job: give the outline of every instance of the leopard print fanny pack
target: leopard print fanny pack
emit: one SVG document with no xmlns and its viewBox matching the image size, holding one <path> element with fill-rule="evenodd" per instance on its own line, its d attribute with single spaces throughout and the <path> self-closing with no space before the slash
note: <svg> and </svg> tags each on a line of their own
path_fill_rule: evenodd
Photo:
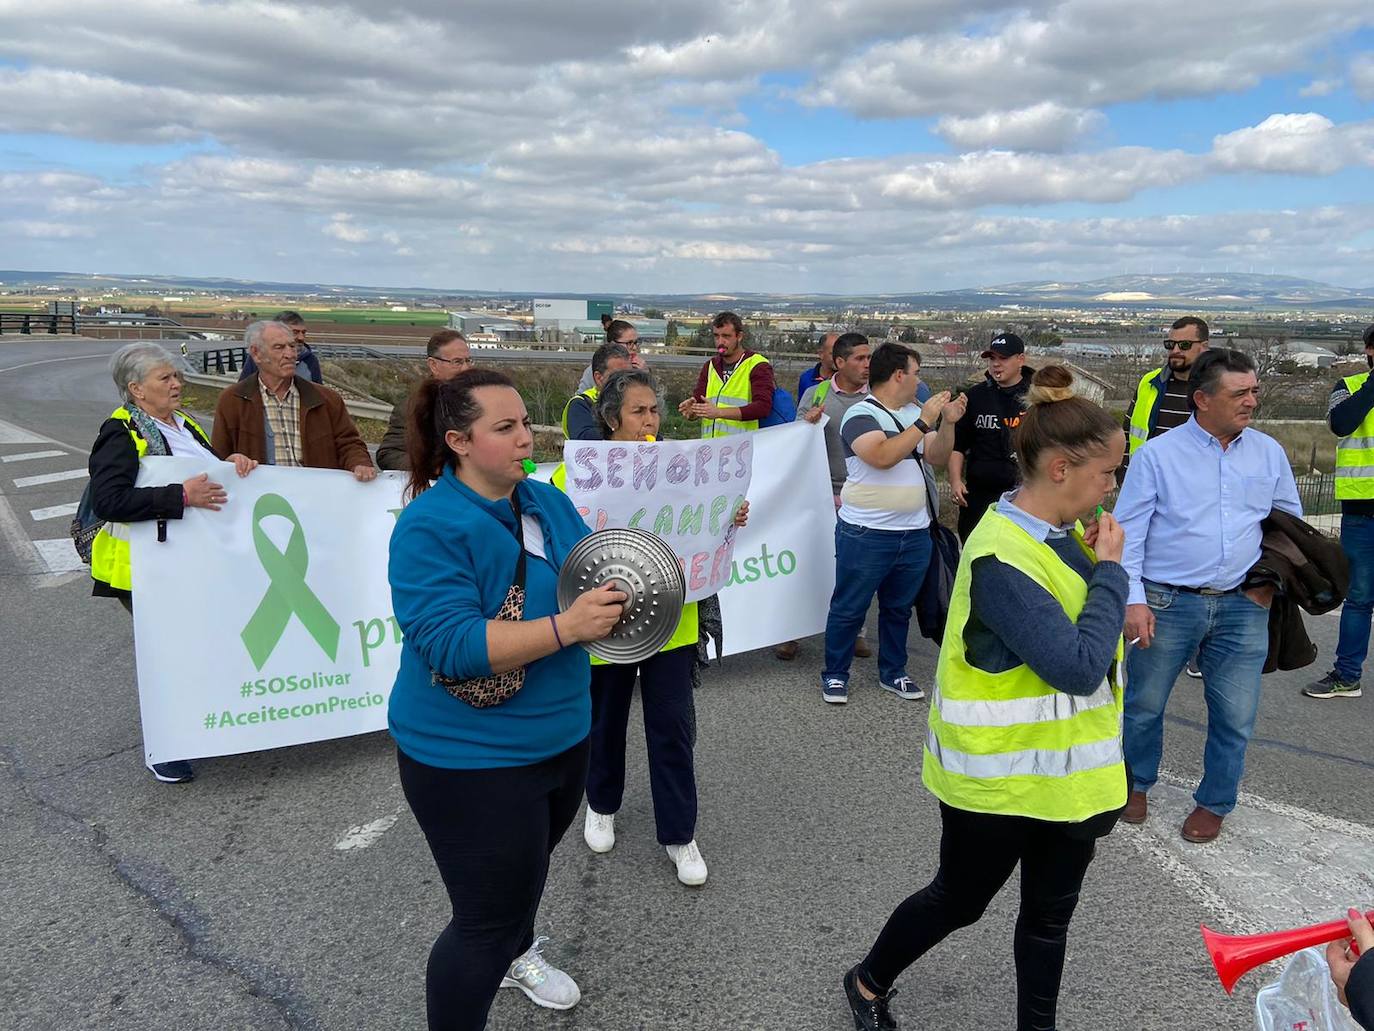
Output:
<svg viewBox="0 0 1374 1031">
<path fill-rule="evenodd" d="M 476 708 L 487 708 L 507 701 L 523 687 L 526 669 L 522 666 L 502 673 L 470 678 L 451 678 L 437 671 L 432 671 L 432 682 L 446 690 L 451 696 Z M 526 593 L 526 553 L 524 548 L 522 518 L 517 494 L 512 493 L 512 502 L 516 523 L 515 536 L 520 549 L 513 581 L 494 620 L 515 622 L 522 620 Z"/>
</svg>

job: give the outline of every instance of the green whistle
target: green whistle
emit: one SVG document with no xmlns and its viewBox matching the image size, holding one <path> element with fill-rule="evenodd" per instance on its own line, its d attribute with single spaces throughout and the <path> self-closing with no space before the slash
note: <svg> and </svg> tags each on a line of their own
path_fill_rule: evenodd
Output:
<svg viewBox="0 0 1374 1031">
<path fill-rule="evenodd" d="M 1099 520 L 1102 516 L 1104 514 L 1104 510 L 1103 506 L 1099 504 L 1095 510 L 1095 518 Z"/>
<path fill-rule="evenodd" d="M 522 460 L 522 467 L 527 475 L 533 475 L 537 470 L 537 464 L 529 458 Z"/>
</svg>

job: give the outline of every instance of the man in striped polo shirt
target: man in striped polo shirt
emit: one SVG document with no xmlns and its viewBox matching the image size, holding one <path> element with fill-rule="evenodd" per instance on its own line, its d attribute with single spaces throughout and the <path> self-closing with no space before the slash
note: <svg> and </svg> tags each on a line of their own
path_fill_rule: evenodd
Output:
<svg viewBox="0 0 1374 1031">
<path fill-rule="evenodd" d="M 919 699 L 925 695 L 906 672 L 906 644 L 913 603 L 924 578 L 931 554 L 930 517 L 925 474 L 918 449 L 950 397 L 947 391 L 931 397 L 923 409 L 914 404 L 918 384 L 919 356 L 913 349 L 890 342 L 878 348 L 871 356 L 869 374 L 870 395 L 845 411 L 840 428 L 847 470 L 836 527 L 836 586 L 831 599 L 825 634 L 825 664 L 821 675 L 823 700 L 837 704 L 847 702 L 849 674 L 857 635 L 876 593 L 879 603 L 879 686 L 903 699 Z"/>
</svg>

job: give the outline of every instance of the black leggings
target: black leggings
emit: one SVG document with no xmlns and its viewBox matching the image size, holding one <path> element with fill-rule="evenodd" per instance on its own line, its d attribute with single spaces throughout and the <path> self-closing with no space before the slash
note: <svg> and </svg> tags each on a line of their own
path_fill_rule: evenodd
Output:
<svg viewBox="0 0 1374 1031">
<path fill-rule="evenodd" d="M 1017 865 L 1021 863 L 1021 905 L 1014 936 L 1014 954 L 1017 978 L 1017 1031 L 1054 1031 L 1057 1001 L 1065 956 L 1068 928 L 1088 865 L 1094 856 L 1095 839 L 1072 836 L 1077 827 L 1021 817 L 980 814 L 940 805 L 942 827 L 939 868 L 932 883 L 897 906 L 860 968 L 869 989 L 886 994 L 902 971 L 956 929 L 976 923 Z"/>
<path fill-rule="evenodd" d="M 453 916 L 432 947 L 426 974 L 427 1017 L 430 1031 L 482 1031 L 491 1005 L 510 963 L 532 945 L 535 917 L 545 884 L 550 854 L 571 823 L 580 805 L 586 779 L 588 748 L 586 740 L 561 754 L 528 766 L 465 770 L 436 768 L 418 762 L 398 749 L 398 764 L 403 791 L 429 844 L 453 907 Z"/>
</svg>

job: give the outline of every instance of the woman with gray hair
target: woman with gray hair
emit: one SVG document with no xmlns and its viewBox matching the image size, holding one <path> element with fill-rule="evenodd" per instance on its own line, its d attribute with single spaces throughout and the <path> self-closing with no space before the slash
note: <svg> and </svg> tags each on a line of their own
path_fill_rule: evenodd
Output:
<svg viewBox="0 0 1374 1031">
<path fill-rule="evenodd" d="M 178 409 L 183 385 L 173 356 L 156 343 L 140 341 L 125 346 L 115 353 L 111 363 L 112 378 L 123 402 L 102 425 L 90 454 L 88 496 L 95 515 L 104 522 L 91 544 L 92 595 L 118 598 L 128 612 L 132 613 L 129 522 L 157 519 L 160 532 L 168 519 L 181 519 L 186 508 L 197 507 L 218 511 L 227 500 L 226 489 L 203 472 L 182 482 L 155 487 L 136 487 L 140 461 L 146 455 L 216 457 L 205 431 L 188 415 Z M 188 781 L 194 776 L 189 761 L 148 764 L 157 780 L 172 783 Z M 246 476 L 258 463 L 242 455 L 230 455 L 238 476 Z"/>
<path fill-rule="evenodd" d="M 691 681 L 698 640 L 698 602 L 688 602 L 673 636 L 656 655 L 637 664 L 609 664 L 593 656 L 591 672 L 592 729 L 590 734 L 584 839 L 592 852 L 608 853 L 615 845 L 614 817 L 621 805 L 625 786 L 627 729 L 632 700 L 637 680 L 641 695 L 651 793 L 658 841 L 674 864 L 679 882 L 693 886 L 705 883 L 708 872 L 695 838 L 697 803 L 694 755 L 696 725 Z M 656 440 L 660 427 L 660 406 L 654 377 L 643 369 L 613 371 L 602 384 L 594 407 L 604 440 L 642 442 Z M 566 491 L 566 471 L 559 465 L 550 482 Z M 744 527 L 748 517 L 748 501 L 734 515 L 734 525 Z"/>
</svg>

